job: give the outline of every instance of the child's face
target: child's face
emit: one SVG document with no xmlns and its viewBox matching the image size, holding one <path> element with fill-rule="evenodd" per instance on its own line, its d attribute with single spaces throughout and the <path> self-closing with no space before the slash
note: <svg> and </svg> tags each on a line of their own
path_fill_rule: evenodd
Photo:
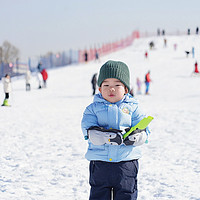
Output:
<svg viewBox="0 0 200 200">
<path fill-rule="evenodd" d="M 125 86 L 120 80 L 113 78 L 109 78 L 104 80 L 100 88 L 99 89 L 100 93 L 102 94 L 103 98 L 112 103 L 113 103 L 120 101 L 124 96 L 124 95 L 128 93 L 128 89 Z"/>
</svg>

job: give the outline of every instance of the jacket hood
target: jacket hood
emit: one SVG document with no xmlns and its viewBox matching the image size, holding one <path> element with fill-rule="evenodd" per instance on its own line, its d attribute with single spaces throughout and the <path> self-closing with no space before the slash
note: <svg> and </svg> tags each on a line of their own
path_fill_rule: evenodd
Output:
<svg viewBox="0 0 200 200">
<path fill-rule="evenodd" d="M 115 103 L 112 103 L 113 104 L 120 104 L 121 102 L 130 103 L 138 104 L 138 102 L 133 96 L 128 93 L 129 94 L 124 95 L 124 98 L 121 100 Z M 94 98 L 93 102 L 95 103 L 96 102 L 110 104 L 111 102 L 108 101 L 103 98 L 101 93 L 99 93 L 95 95 Z"/>
</svg>

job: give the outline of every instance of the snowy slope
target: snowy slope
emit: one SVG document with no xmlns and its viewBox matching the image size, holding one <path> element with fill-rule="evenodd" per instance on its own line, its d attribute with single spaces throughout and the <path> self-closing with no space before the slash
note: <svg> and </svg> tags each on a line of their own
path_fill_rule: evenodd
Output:
<svg viewBox="0 0 200 200">
<path fill-rule="evenodd" d="M 84 109 L 93 100 L 92 93 L 91 80 L 93 73 L 97 72 L 102 64 L 109 59 L 119 60 L 127 63 L 131 71 L 131 82 L 136 91 L 136 77 L 144 81 L 144 74 L 150 69 L 152 81 L 150 88 L 150 96 L 143 95 L 145 88 L 143 82 L 142 89 L 143 94 L 135 96 L 146 114 L 151 115 L 155 118 L 150 127 L 152 132 L 149 144 L 143 146 L 143 156 L 140 160 L 140 168 L 138 178 L 139 200 L 169 199 L 184 200 L 200 200 L 199 188 L 200 182 L 200 163 L 199 159 L 200 151 L 199 143 L 200 139 L 200 77 L 192 77 L 191 73 L 194 69 L 195 59 L 200 60 L 200 36 L 168 36 L 167 41 L 167 47 L 164 47 L 163 37 L 139 39 L 134 42 L 133 46 L 105 57 L 101 58 L 101 62 L 93 62 L 86 64 L 70 66 L 49 71 L 48 89 L 37 90 L 38 85 L 36 77 L 32 77 L 32 88 L 31 92 L 26 92 L 24 79 L 12 80 L 11 107 L 0 107 L 0 200 L 84 200 L 88 199 L 89 193 L 88 175 L 89 176 L 88 162 L 84 157 L 87 147 L 87 142 L 83 140 L 80 123 Z M 194 60 L 190 54 L 187 59 L 184 50 L 191 50 L 192 46 L 195 47 L 196 56 Z M 150 51 L 148 45 L 152 39 L 155 43 L 155 49 Z M 0 81 L 0 96 L 2 102 L 4 97 L 2 85 Z M 149 58 L 145 59 L 144 54 L 147 49 L 149 53 Z M 175 42 L 177 46 L 177 50 L 172 49 Z"/>
</svg>

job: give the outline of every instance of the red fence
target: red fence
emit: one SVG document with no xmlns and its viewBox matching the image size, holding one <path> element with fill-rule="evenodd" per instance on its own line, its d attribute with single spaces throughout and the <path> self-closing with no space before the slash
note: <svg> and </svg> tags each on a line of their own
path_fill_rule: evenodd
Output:
<svg viewBox="0 0 200 200">
<path fill-rule="evenodd" d="M 127 47 L 131 45 L 132 45 L 134 39 L 139 38 L 140 36 L 139 31 L 134 31 L 132 34 L 125 38 L 111 43 L 107 43 L 103 44 L 98 48 L 92 48 L 88 50 L 71 50 L 65 52 L 53 54 L 51 54 L 47 56 L 42 56 L 38 59 L 40 60 L 29 59 L 28 63 L 20 63 L 16 61 L 16 63 L 4 64 L 6 63 L 0 63 L 0 79 L 7 73 L 12 76 L 16 76 L 25 73 L 27 68 L 32 69 L 30 70 L 35 70 L 37 67 L 38 62 L 42 62 L 44 67 L 48 69 L 48 68 L 52 68 L 57 67 L 69 65 L 75 63 L 81 63 L 85 62 L 85 52 L 87 51 L 87 55 L 88 61 L 91 61 L 96 59 L 96 53 L 98 53 L 98 56 L 103 56 L 119 50 Z"/>
<path fill-rule="evenodd" d="M 131 45 L 134 39 L 141 37 L 138 31 L 134 31 L 131 35 L 119 41 L 118 41 L 111 43 L 104 44 L 99 48 L 92 48 L 88 50 L 79 50 L 79 63 L 85 62 L 85 53 L 87 53 L 88 57 L 87 61 L 90 61 L 95 60 L 96 54 L 97 52 L 99 56 L 101 56 L 106 55 L 116 51 L 127 47 Z"/>
</svg>

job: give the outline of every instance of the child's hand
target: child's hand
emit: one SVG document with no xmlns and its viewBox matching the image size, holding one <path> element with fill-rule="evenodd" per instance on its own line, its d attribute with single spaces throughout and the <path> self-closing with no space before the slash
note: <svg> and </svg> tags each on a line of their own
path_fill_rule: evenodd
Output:
<svg viewBox="0 0 200 200">
<path fill-rule="evenodd" d="M 95 127 L 90 127 L 88 130 L 88 137 L 93 144 L 96 145 L 102 145 L 107 144 L 114 145 L 118 145 L 122 144 L 122 137 L 121 130 L 113 129 L 105 129 L 101 127 L 93 126 Z"/>
<path fill-rule="evenodd" d="M 136 129 L 132 134 L 131 134 L 124 139 L 123 143 L 126 145 L 130 145 L 139 146 L 143 144 L 144 144 L 147 139 L 147 136 L 145 128 L 144 130 L 137 131 Z"/>
</svg>

